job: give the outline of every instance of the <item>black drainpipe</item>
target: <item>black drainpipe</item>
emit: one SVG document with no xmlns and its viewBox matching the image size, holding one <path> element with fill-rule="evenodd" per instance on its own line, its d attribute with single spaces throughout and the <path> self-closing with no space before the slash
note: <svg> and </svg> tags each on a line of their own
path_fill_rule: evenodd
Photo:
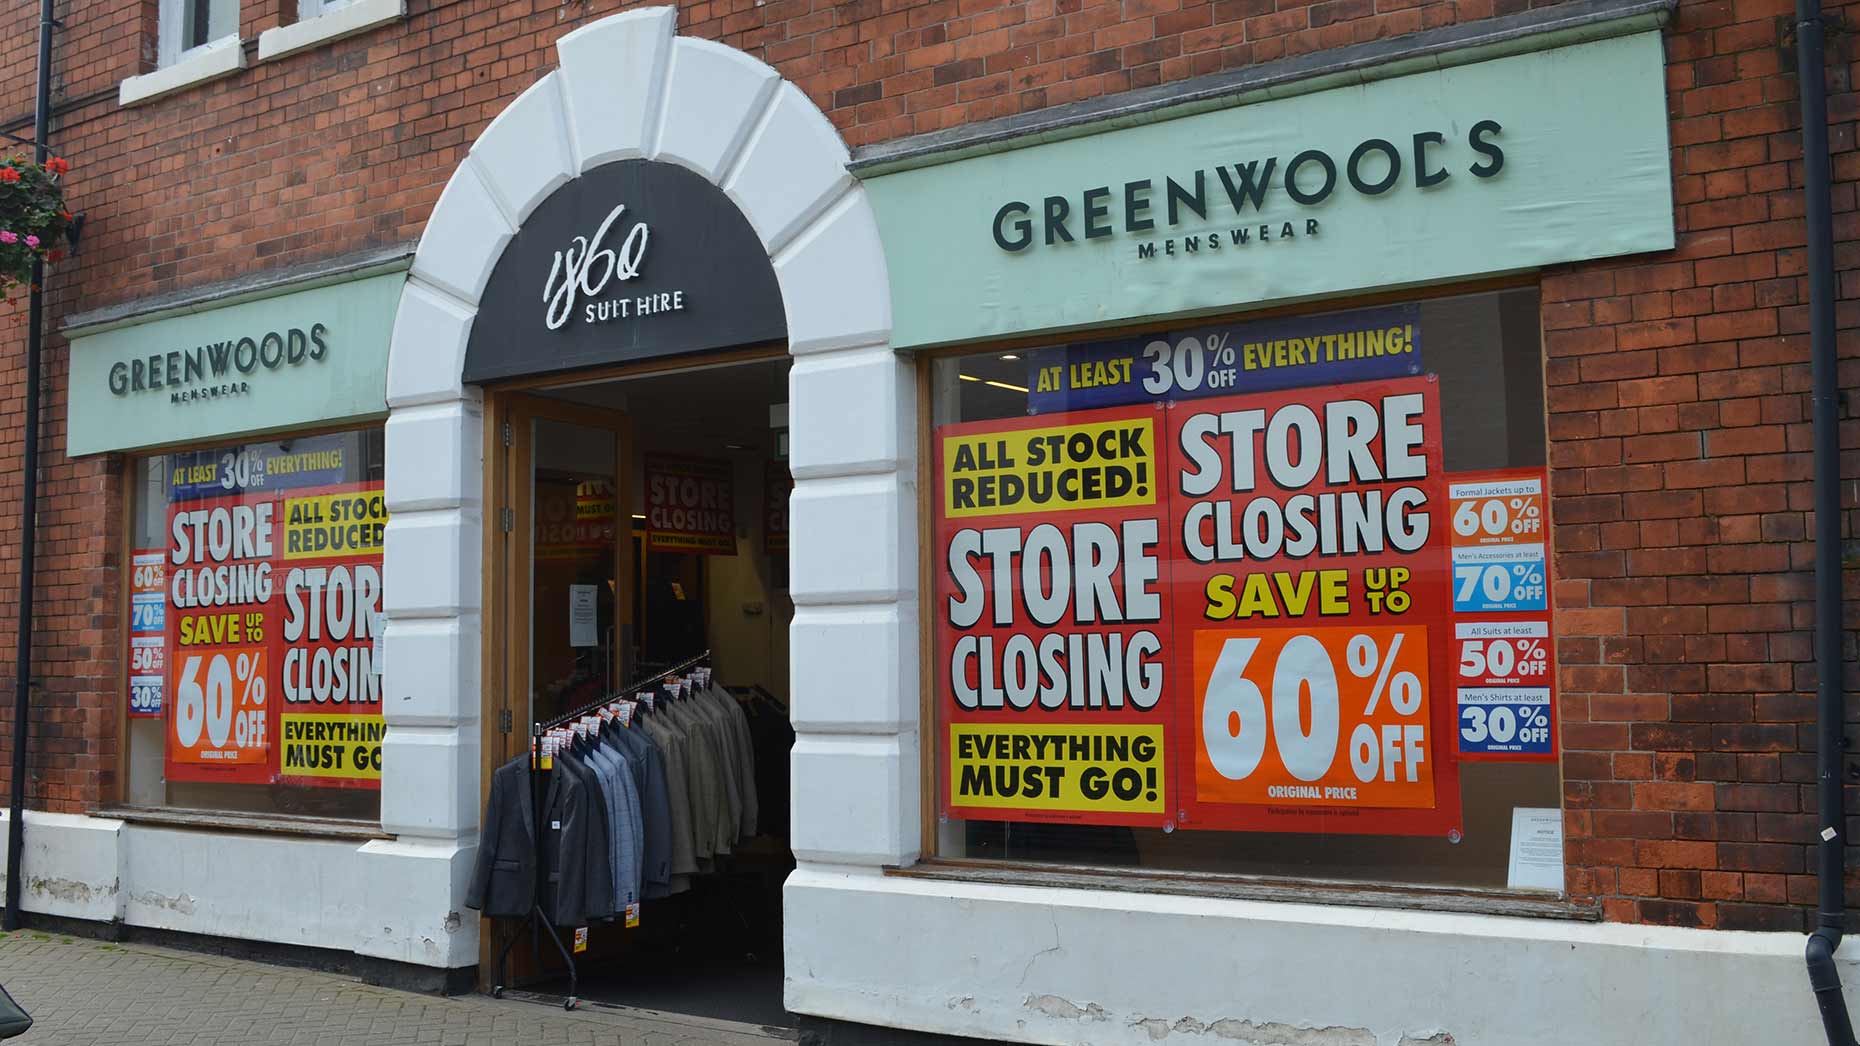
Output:
<svg viewBox="0 0 1860 1046">
<path fill-rule="evenodd" d="M 1834 338 L 1835 288 L 1832 254 L 1829 151 L 1823 45 L 1824 31 L 1820 0 L 1797 0 L 1797 68 L 1801 105 L 1811 329 L 1814 515 L 1815 519 L 1815 616 L 1814 647 L 1817 673 L 1818 917 L 1806 948 L 1806 964 L 1830 1046 L 1855 1046 L 1854 1034 L 1834 956 L 1842 940 L 1844 925 L 1845 836 L 1843 784 L 1845 704 L 1842 651 L 1842 566 L 1838 420 L 1840 402 Z"/>
<path fill-rule="evenodd" d="M 35 569 L 40 379 L 40 354 L 43 331 L 43 262 L 34 259 L 29 291 L 20 541 L 20 570 L 15 689 L 4 916 L 0 926 L 9 931 L 21 925 L 24 790 L 26 781 L 30 696 L 34 573 Z M 50 117 L 51 40 L 54 27 L 54 0 L 41 0 L 34 130 L 34 161 L 43 166 L 48 157 L 48 125 Z"/>
</svg>

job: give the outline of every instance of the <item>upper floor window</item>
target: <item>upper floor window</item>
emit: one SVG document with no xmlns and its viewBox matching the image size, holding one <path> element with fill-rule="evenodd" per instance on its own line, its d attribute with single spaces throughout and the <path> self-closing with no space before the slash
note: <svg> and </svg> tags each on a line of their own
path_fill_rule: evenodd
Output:
<svg viewBox="0 0 1860 1046">
<path fill-rule="evenodd" d="M 198 47 L 238 33 L 238 0 L 162 0 L 160 12 L 160 64 L 165 66 L 173 63 Z"/>
</svg>

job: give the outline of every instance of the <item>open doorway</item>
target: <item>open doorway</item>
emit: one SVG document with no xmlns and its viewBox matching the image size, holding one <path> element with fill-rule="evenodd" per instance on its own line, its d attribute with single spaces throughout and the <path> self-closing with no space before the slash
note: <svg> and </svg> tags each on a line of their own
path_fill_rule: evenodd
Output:
<svg viewBox="0 0 1860 1046">
<path fill-rule="evenodd" d="M 516 757 L 527 747 L 528 725 L 639 691 L 634 683 L 705 655 L 727 717 L 736 712 L 743 742 L 727 760 L 666 775 L 666 787 L 687 790 L 687 808 L 712 784 L 739 824 L 698 844 L 664 884 L 642 881 L 638 919 L 590 920 L 577 964 L 581 1000 L 768 1025 L 788 1025 L 792 1019 L 782 1008 L 780 888 L 794 862 L 788 844 L 788 628 L 794 611 L 788 593 L 786 415 L 788 359 L 784 356 L 492 394 L 488 401 L 496 429 L 492 493 L 499 532 L 489 538 L 489 604 L 500 609 L 486 623 L 492 673 L 504 690 L 486 762 Z M 538 956 L 519 945 L 517 983 L 542 992 L 566 992 L 559 960 L 546 944 Z M 666 726 L 672 709 L 641 700 L 624 730 Z M 487 922 L 487 947 L 500 944 L 522 924 Z M 688 813 L 671 831 L 697 834 Z M 649 803 L 624 816 L 651 818 Z M 579 927 L 561 926 L 567 940 Z"/>
</svg>

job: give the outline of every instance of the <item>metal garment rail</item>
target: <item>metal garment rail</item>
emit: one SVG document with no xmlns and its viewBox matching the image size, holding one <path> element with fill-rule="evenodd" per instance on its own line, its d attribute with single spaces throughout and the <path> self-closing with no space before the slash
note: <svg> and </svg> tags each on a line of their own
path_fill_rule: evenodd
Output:
<svg viewBox="0 0 1860 1046">
<path fill-rule="evenodd" d="M 711 651 L 707 649 L 701 654 L 656 673 L 634 681 L 596 701 L 548 720 L 533 721 L 530 739 L 530 801 L 536 846 L 534 888 L 531 908 L 524 920 L 529 926 L 533 953 L 541 963 L 541 936 L 546 932 L 566 966 L 569 986 L 562 1004 L 565 1010 L 574 1010 L 578 1004 L 578 966 L 543 907 L 548 878 L 547 871 L 543 774 L 539 765 L 542 735 L 547 730 L 591 713 L 618 698 L 655 684 L 710 660 Z M 512 933 L 499 952 L 496 977 L 492 992 L 493 997 L 502 997 L 506 989 L 508 956 L 521 934 L 519 929 Z"/>
</svg>

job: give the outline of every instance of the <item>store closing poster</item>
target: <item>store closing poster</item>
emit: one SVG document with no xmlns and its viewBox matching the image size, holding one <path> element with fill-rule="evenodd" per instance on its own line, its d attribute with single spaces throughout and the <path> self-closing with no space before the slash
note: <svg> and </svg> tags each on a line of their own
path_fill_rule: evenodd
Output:
<svg viewBox="0 0 1860 1046">
<path fill-rule="evenodd" d="M 651 551 L 681 552 L 715 555 L 736 555 L 733 470 L 729 461 L 653 456 L 646 459 L 645 481 L 648 546 Z"/>
<path fill-rule="evenodd" d="M 946 763 L 941 769 L 944 810 L 957 817 L 1217 829 L 1447 835 L 1459 827 L 1460 806 L 1451 679 L 1452 603 L 1437 384 L 1430 377 L 1399 377 L 1290 391 L 1271 391 L 941 427 L 937 433 L 937 642 Z"/>
<path fill-rule="evenodd" d="M 373 656 L 382 618 L 381 550 L 387 514 L 379 481 L 251 491 L 228 497 L 189 498 L 185 490 L 170 504 L 167 563 L 167 778 L 174 780 L 378 789 L 381 769 L 381 677 Z"/>
</svg>

